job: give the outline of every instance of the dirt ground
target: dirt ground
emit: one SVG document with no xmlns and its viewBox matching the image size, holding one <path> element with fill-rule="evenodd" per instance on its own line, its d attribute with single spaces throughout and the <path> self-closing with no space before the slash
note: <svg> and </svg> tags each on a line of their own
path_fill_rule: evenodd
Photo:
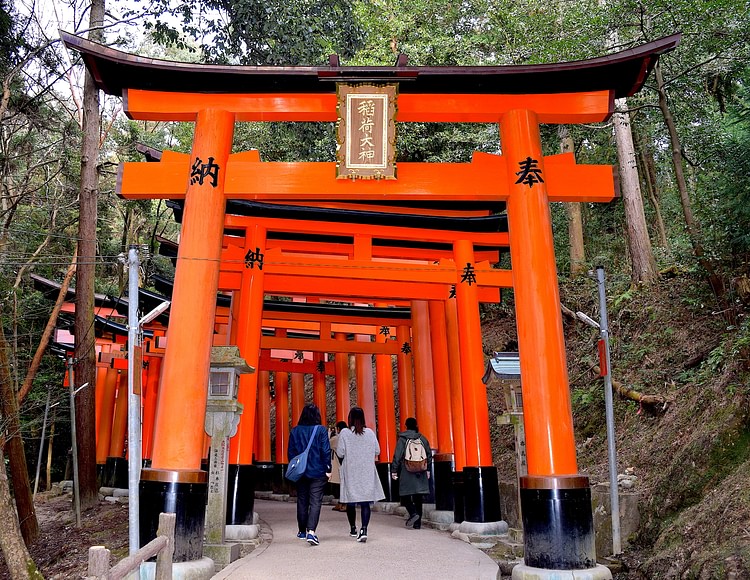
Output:
<svg viewBox="0 0 750 580">
<path fill-rule="evenodd" d="M 71 493 L 62 494 L 58 489 L 48 492 L 38 493 L 36 497 L 37 516 L 40 528 L 40 537 L 30 549 L 30 553 L 38 568 L 47 580 L 71 580 L 86 577 L 88 562 L 88 548 L 97 545 L 103 545 L 112 551 L 111 564 L 113 565 L 127 555 L 128 535 L 128 504 L 117 504 L 101 501 L 93 508 L 83 513 L 81 519 L 81 528 L 76 528 Z M 11 579 L 4 561 L 0 556 L 0 580 Z"/>
</svg>

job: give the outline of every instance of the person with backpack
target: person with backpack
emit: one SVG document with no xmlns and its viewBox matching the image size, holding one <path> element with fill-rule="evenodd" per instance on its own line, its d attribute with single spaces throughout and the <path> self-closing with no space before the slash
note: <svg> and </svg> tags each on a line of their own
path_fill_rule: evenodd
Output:
<svg viewBox="0 0 750 580">
<path fill-rule="evenodd" d="M 432 465 L 432 454 L 429 442 L 423 434 L 419 433 L 416 418 L 410 417 L 405 420 L 406 431 L 400 432 L 391 466 L 391 477 L 399 482 L 399 493 L 402 503 L 407 510 L 408 516 L 405 525 L 417 529 L 421 529 L 423 502 L 423 495 L 429 494 L 429 482 Z"/>
<path fill-rule="evenodd" d="M 380 452 L 380 448 L 377 437 L 371 429 L 366 427 L 364 410 L 359 407 L 353 407 L 348 414 L 349 428 L 340 431 L 336 452 L 341 462 L 341 501 L 347 505 L 346 511 L 350 527 L 350 536 L 362 543 L 366 542 L 368 537 L 368 526 L 371 514 L 371 503 L 386 498 L 376 468 L 375 461 Z M 356 527 L 356 508 L 359 504 L 361 511 L 361 527 L 358 533 Z"/>
<path fill-rule="evenodd" d="M 307 449 L 307 461 L 304 473 L 296 482 L 297 494 L 297 517 L 298 529 L 297 538 L 306 540 L 312 547 L 320 544 L 315 530 L 319 521 L 324 489 L 332 470 L 331 459 L 331 451 L 327 429 L 321 425 L 321 416 L 319 408 L 313 404 L 308 404 L 303 408 L 297 425 L 291 430 L 288 447 L 288 457 L 290 461 Z"/>
</svg>

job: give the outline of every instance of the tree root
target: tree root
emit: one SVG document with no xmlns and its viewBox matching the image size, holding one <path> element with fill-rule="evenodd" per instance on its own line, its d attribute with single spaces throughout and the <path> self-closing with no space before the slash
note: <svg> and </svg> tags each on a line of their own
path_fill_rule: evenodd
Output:
<svg viewBox="0 0 750 580">
<path fill-rule="evenodd" d="M 638 402 L 642 405 L 647 405 L 655 408 L 662 407 L 659 409 L 654 409 L 662 412 L 666 409 L 668 402 L 666 398 L 660 395 L 650 395 L 639 392 L 624 385 L 615 379 L 611 379 L 613 389 L 619 394 L 624 397 Z M 594 365 L 590 368 L 599 375 L 602 371 L 598 365 Z"/>
</svg>

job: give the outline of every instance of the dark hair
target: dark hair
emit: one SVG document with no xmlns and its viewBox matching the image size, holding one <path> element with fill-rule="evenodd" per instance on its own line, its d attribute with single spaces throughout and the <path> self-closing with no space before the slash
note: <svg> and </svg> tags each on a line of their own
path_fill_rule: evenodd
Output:
<svg viewBox="0 0 750 580">
<path fill-rule="evenodd" d="M 338 421 L 335 426 L 337 431 L 338 432 L 342 431 L 342 430 L 347 428 L 347 423 L 344 421 Z"/>
<path fill-rule="evenodd" d="M 405 425 L 407 430 L 411 430 L 419 432 L 418 431 L 418 426 L 416 418 L 412 417 L 410 417 L 405 420 Z"/>
<path fill-rule="evenodd" d="M 349 426 L 353 428 L 356 434 L 361 435 L 366 427 L 365 419 L 365 415 L 363 409 L 359 407 L 352 407 L 349 413 L 348 418 Z"/>
<path fill-rule="evenodd" d="M 321 425 L 321 414 L 319 408 L 314 404 L 308 404 L 302 410 L 299 418 L 298 425 Z"/>
</svg>

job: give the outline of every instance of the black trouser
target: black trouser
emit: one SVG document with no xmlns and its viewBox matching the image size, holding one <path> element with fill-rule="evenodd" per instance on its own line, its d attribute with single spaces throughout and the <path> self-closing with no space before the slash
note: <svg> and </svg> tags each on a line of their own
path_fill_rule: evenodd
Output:
<svg viewBox="0 0 750 580">
<path fill-rule="evenodd" d="M 402 503 L 407 510 L 410 516 L 417 514 L 421 519 L 423 511 L 423 496 L 420 494 L 401 496 Z"/>
<path fill-rule="evenodd" d="M 371 502 L 359 502 L 357 503 L 347 503 L 346 508 L 347 518 L 349 523 L 352 528 L 356 528 L 356 505 L 360 505 L 361 509 L 362 528 L 367 530 L 371 514 Z"/>
<path fill-rule="evenodd" d="M 303 475 L 297 483 L 297 513 L 298 531 L 303 533 L 309 530 L 316 530 L 319 520 L 324 488 L 327 481 L 327 477 L 311 479 Z"/>
</svg>

